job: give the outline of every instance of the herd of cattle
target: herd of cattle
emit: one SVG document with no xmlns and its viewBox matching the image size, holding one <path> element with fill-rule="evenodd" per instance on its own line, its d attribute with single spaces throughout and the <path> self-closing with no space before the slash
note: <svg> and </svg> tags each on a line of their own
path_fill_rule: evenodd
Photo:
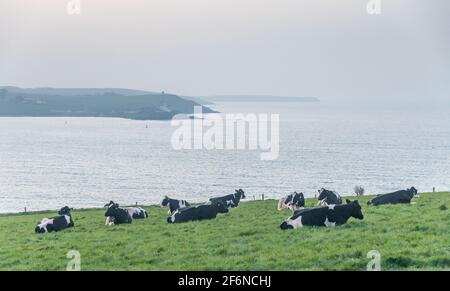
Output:
<svg viewBox="0 0 450 291">
<path fill-rule="evenodd" d="M 330 191 L 323 188 L 319 191 L 317 207 L 309 208 L 305 208 L 305 201 L 304 194 L 295 192 L 287 196 L 280 199 L 278 205 L 278 210 L 289 209 L 293 211 L 293 215 L 284 221 L 279 227 L 284 230 L 289 229 L 296 229 L 305 226 L 324 226 L 331 227 L 344 224 L 352 217 L 360 220 L 364 218 L 361 207 L 358 200 L 353 201 L 347 200 L 343 203 L 341 196 L 334 191 Z M 230 208 L 238 207 L 241 199 L 245 199 L 244 190 L 240 189 L 233 194 L 227 195 L 222 197 L 212 198 L 206 203 L 198 206 L 192 206 L 187 201 L 172 199 L 166 196 L 160 206 L 168 208 L 168 213 L 167 222 L 171 224 L 192 221 L 206 220 L 216 218 L 219 213 L 228 213 Z M 106 209 L 105 215 L 106 219 L 105 225 L 131 224 L 134 219 L 145 219 L 149 217 L 148 211 L 140 207 L 121 207 L 116 203 L 111 201 L 104 206 Z M 35 228 L 35 233 L 44 233 L 63 230 L 74 226 L 74 222 L 71 214 L 71 208 L 66 206 L 58 211 L 58 216 L 51 218 L 44 218 Z M 391 193 L 379 195 L 367 203 L 368 205 L 399 204 L 411 203 L 412 198 L 417 195 L 417 191 L 413 186 L 412 188 Z"/>
</svg>

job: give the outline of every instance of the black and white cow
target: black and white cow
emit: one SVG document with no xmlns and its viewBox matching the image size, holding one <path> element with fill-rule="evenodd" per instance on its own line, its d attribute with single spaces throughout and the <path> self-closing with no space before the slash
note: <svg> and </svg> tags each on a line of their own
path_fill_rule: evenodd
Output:
<svg viewBox="0 0 450 291">
<path fill-rule="evenodd" d="M 210 204 L 201 205 L 196 207 L 188 207 L 181 209 L 176 210 L 172 215 L 167 218 L 167 222 L 172 224 L 175 223 L 181 223 L 190 221 L 194 221 L 207 220 L 216 218 L 218 213 L 228 213 L 228 207 L 219 201 L 217 202 L 213 202 Z"/>
<path fill-rule="evenodd" d="M 305 207 L 305 203 L 304 194 L 302 193 L 293 192 L 287 196 L 280 199 L 278 205 L 278 210 L 286 209 L 287 208 L 293 211 L 297 211 L 304 208 Z"/>
<path fill-rule="evenodd" d="M 418 192 L 416 188 L 412 187 L 409 189 L 405 190 L 401 190 L 396 192 L 380 195 L 368 202 L 367 204 L 376 206 L 386 204 L 406 204 L 411 203 L 412 198 L 417 195 Z"/>
<path fill-rule="evenodd" d="M 59 216 L 54 217 L 50 218 L 45 218 L 40 222 L 38 224 L 35 229 L 36 234 L 37 233 L 44 233 L 51 232 L 55 231 L 55 232 L 63 230 L 67 228 L 75 226 L 70 211 L 74 209 L 72 209 L 66 206 L 65 206 L 58 211 Z"/>
<path fill-rule="evenodd" d="M 235 194 L 232 194 L 221 197 L 211 198 L 208 200 L 212 203 L 215 203 L 220 202 L 226 206 L 226 207 L 230 207 L 235 208 L 233 207 L 238 207 L 239 204 L 241 199 L 245 199 L 246 198 L 243 190 L 241 189 L 237 190 L 235 190 Z"/>
<path fill-rule="evenodd" d="M 337 205 L 342 204 L 342 199 L 340 195 L 337 192 L 328 190 L 323 188 L 319 190 L 318 189 L 319 194 L 318 199 L 319 201 L 317 205 L 327 206 L 328 205 Z"/>
<path fill-rule="evenodd" d="M 127 207 L 125 208 L 121 208 L 128 212 L 132 219 L 145 219 L 149 217 L 148 212 L 144 209 L 141 207 Z M 107 225 L 118 224 L 114 221 L 115 219 L 111 216 L 107 216 L 107 218 L 105 224 Z M 115 203 L 111 201 L 104 206 L 108 208 L 108 209 L 112 206 L 117 206 L 118 209 L 119 207 L 120 209 L 119 204 Z"/>
<path fill-rule="evenodd" d="M 180 200 L 172 199 L 167 196 L 165 196 L 165 197 L 161 203 L 161 207 L 168 207 L 168 214 L 171 215 L 177 210 L 180 209 L 191 206 L 190 205 L 190 203 L 189 203 L 185 200 Z"/>
<path fill-rule="evenodd" d="M 124 208 L 120 208 L 119 204 L 115 203 L 112 201 L 104 206 L 108 208 L 107 209 L 105 213 L 106 220 L 105 225 L 110 225 L 127 224 L 131 224 L 133 219 L 132 216 L 128 210 L 128 209 Z"/>
<path fill-rule="evenodd" d="M 293 216 L 284 221 L 280 226 L 281 230 L 302 228 L 304 226 L 320 226 L 333 227 L 337 225 L 341 225 L 346 223 L 350 217 L 362 220 L 364 217 L 359 203 L 357 200 L 353 201 L 347 200 L 347 204 L 341 205 L 330 205 L 326 207 L 310 208 L 305 209 L 295 212 Z"/>
</svg>

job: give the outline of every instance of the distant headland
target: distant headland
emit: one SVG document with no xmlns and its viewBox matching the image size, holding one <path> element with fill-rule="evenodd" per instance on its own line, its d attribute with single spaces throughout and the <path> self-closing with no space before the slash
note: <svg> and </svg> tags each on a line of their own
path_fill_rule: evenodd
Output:
<svg viewBox="0 0 450 291">
<path fill-rule="evenodd" d="M 159 93 L 136 90 L 116 88 L 24 88 L 9 86 L 0 87 L 0 116 L 5 117 L 110 117 L 140 120 L 168 120 L 177 114 L 193 114 L 195 106 L 199 106 L 203 104 L 201 100 L 183 98 L 176 95 L 163 92 Z M 210 108 L 203 106 L 203 113 L 215 113 Z"/>
</svg>

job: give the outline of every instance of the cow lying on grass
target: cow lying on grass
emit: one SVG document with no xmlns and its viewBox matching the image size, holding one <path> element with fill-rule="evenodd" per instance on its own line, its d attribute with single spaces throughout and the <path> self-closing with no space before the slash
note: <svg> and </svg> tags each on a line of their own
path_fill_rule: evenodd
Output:
<svg viewBox="0 0 450 291">
<path fill-rule="evenodd" d="M 118 204 L 111 201 L 104 206 L 108 208 L 105 214 L 106 218 L 105 226 L 106 225 L 123 224 L 127 224 L 132 223 L 132 219 L 144 219 L 148 218 L 148 212 L 140 207 L 134 207 L 120 208 Z"/>
<path fill-rule="evenodd" d="M 210 204 L 201 205 L 196 207 L 188 207 L 181 209 L 176 210 L 172 215 L 167 218 L 167 223 L 181 223 L 190 221 L 194 221 L 207 220 L 216 218 L 218 213 L 228 213 L 228 209 L 222 202 L 218 201 Z"/>
<path fill-rule="evenodd" d="M 347 200 L 347 204 L 341 205 L 330 205 L 326 207 L 312 208 L 305 209 L 295 212 L 293 216 L 284 221 L 280 226 L 281 230 L 302 228 L 304 226 L 320 226 L 333 227 L 337 225 L 341 225 L 346 223 L 350 217 L 362 220 L 364 217 L 359 203 L 357 200 L 353 201 Z"/>
<path fill-rule="evenodd" d="M 282 197 L 279 201 L 278 206 L 278 210 L 282 210 L 287 208 L 293 211 L 297 211 L 304 208 L 305 204 L 305 201 L 303 193 L 300 193 L 294 192 L 285 197 Z"/>
<path fill-rule="evenodd" d="M 337 192 L 324 189 L 323 187 L 322 189 L 318 190 L 319 194 L 318 199 L 319 201 L 317 205 L 325 206 L 330 205 L 337 205 L 342 204 L 342 199 L 340 195 Z"/>
<path fill-rule="evenodd" d="M 411 203 L 412 198 L 417 195 L 418 191 L 414 187 L 410 187 L 412 188 L 405 190 L 401 190 L 396 192 L 380 195 L 368 202 L 368 205 L 372 205 L 376 206 L 386 204 L 407 204 Z"/>
<path fill-rule="evenodd" d="M 239 204 L 241 199 L 245 199 L 246 198 L 243 190 L 241 189 L 237 190 L 235 190 L 235 194 L 225 195 L 227 196 L 213 198 L 209 199 L 210 202 L 214 204 L 220 202 L 227 207 L 232 207 L 230 208 L 238 207 Z"/>
<path fill-rule="evenodd" d="M 58 216 L 51 218 L 45 218 L 40 222 L 38 224 L 35 229 L 36 234 L 37 233 L 44 233 L 51 232 L 55 231 L 55 232 L 63 230 L 67 228 L 75 226 L 70 212 L 72 209 L 66 206 L 65 206 L 58 211 L 59 216 Z"/>
<path fill-rule="evenodd" d="M 167 196 L 165 196 L 165 197 L 161 203 L 161 206 L 164 207 L 168 207 L 168 214 L 171 215 L 177 210 L 180 209 L 187 207 L 191 206 L 190 205 L 186 200 L 180 200 L 172 199 Z"/>
</svg>

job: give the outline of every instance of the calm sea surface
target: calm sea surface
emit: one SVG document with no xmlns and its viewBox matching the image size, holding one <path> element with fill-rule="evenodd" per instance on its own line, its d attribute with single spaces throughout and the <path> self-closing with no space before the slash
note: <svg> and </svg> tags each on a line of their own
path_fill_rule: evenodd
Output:
<svg viewBox="0 0 450 291">
<path fill-rule="evenodd" d="M 55 209 L 65 205 L 73 207 L 101 207 L 111 199 L 122 204 L 158 204 L 164 195 L 201 202 L 213 196 L 233 193 L 235 188 L 243 188 L 250 199 L 264 195 L 274 199 L 294 190 L 304 192 L 306 196 L 313 196 L 320 187 L 330 188 L 344 194 L 351 194 L 355 185 L 363 185 L 368 193 L 381 193 L 413 186 L 423 191 L 450 189 L 450 115 L 441 113 L 399 112 L 360 110 L 337 110 L 324 104 L 286 103 L 222 103 L 214 107 L 222 112 L 251 113 L 280 113 L 280 157 L 274 161 L 261 161 L 260 150 L 173 150 L 171 144 L 171 135 L 175 128 L 168 122 L 94 118 L 0 118 L 0 213 L 33 210 Z"/>
</svg>

